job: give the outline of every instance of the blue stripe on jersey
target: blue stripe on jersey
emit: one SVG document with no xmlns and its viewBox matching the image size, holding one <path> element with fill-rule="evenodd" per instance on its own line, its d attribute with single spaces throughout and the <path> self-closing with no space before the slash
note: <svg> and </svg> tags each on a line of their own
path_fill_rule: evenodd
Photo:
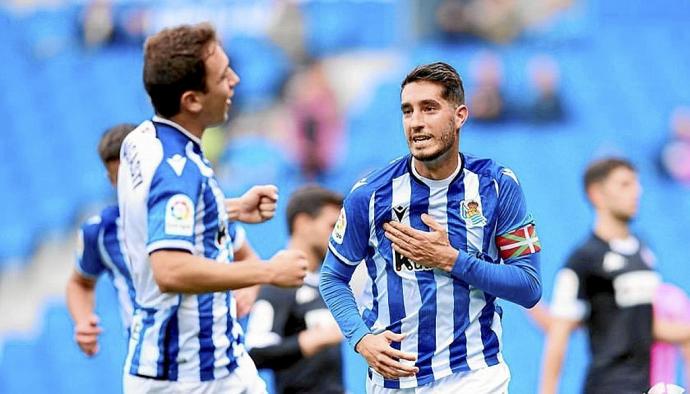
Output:
<svg viewBox="0 0 690 394">
<path fill-rule="evenodd" d="M 492 325 L 495 309 L 495 303 L 496 297 L 484 292 L 486 304 L 479 317 L 482 341 L 484 346 L 483 352 L 486 364 L 489 366 L 495 365 L 499 362 L 496 350 L 499 345 L 498 337 L 492 329 Z"/>
<path fill-rule="evenodd" d="M 496 307 L 496 297 L 486 293 L 483 293 L 486 303 L 479 317 L 482 341 L 484 347 L 483 351 L 487 365 L 491 366 L 499 363 L 497 350 L 499 346 L 499 341 L 497 335 L 492 329 L 492 324 Z M 482 208 L 484 212 L 495 212 L 498 201 L 495 183 L 492 179 L 479 176 L 479 188 L 482 199 Z M 493 256 L 490 250 L 495 241 L 493 238 L 495 235 L 494 231 L 484 231 L 482 258 L 497 263 L 501 260 L 497 256 Z M 485 227 L 487 229 L 492 229 L 496 227 L 498 215 L 490 215 L 490 220 Z"/>
<path fill-rule="evenodd" d="M 365 323 L 370 330 L 378 318 L 378 311 L 379 307 L 378 300 L 378 289 L 376 283 L 376 277 L 377 269 L 376 264 L 372 257 L 369 254 L 366 260 L 366 266 L 368 274 L 371 280 L 372 297 L 373 299 L 372 306 L 371 310 L 365 309 L 362 316 Z"/>
<path fill-rule="evenodd" d="M 378 190 L 375 196 L 375 208 L 376 234 L 379 246 L 379 252 L 386 260 L 388 304 L 391 324 L 388 328 L 392 332 L 400 334 L 401 330 L 402 321 L 405 316 L 405 311 L 402 287 L 402 279 L 394 270 L 392 261 L 391 242 L 384 236 L 383 224 L 391 220 L 392 216 L 391 206 L 392 202 L 392 183 L 388 183 L 385 187 Z M 391 380 L 385 379 L 384 384 L 385 388 L 399 389 L 401 383 L 397 380 Z M 391 347 L 397 350 L 401 349 L 401 342 L 392 342 Z"/>
<path fill-rule="evenodd" d="M 436 349 L 436 338 L 437 292 L 434 274 L 432 270 L 415 272 L 421 298 L 421 309 L 418 314 L 418 341 L 417 348 L 419 357 L 415 363 L 419 370 L 417 375 L 427 378 L 422 380 L 418 379 L 418 384 L 422 385 L 433 380 L 432 360 Z M 410 207 L 409 218 L 411 227 L 425 231 L 429 231 L 428 227 L 421 219 L 422 213 L 428 213 L 429 207 L 430 188 L 410 177 L 411 187 L 411 202 Z"/>
<path fill-rule="evenodd" d="M 226 292 L 226 303 L 228 310 L 228 314 L 226 331 L 229 335 L 232 333 L 235 321 L 230 315 L 232 299 L 232 295 L 231 292 Z M 234 354 L 235 344 L 232 344 L 232 339 L 230 336 L 230 340 L 232 345 L 228 347 L 226 354 L 230 362 L 227 366 L 228 371 L 232 373 L 237 367 L 237 361 Z M 242 338 L 238 338 L 236 344 L 243 343 Z"/>
<path fill-rule="evenodd" d="M 200 369 L 200 381 L 214 380 L 214 357 L 215 347 L 213 343 L 213 293 L 197 294 L 199 319 L 199 347 Z"/>
<path fill-rule="evenodd" d="M 466 371 L 470 369 L 467 363 L 467 339 L 465 331 L 469 324 L 469 286 L 465 282 L 458 280 L 453 280 L 454 307 L 453 314 L 454 320 L 454 337 L 456 338 L 450 345 L 449 349 L 450 367 L 453 372 Z M 464 197 L 464 185 L 462 181 L 457 180 L 449 185 L 447 203 L 447 220 L 449 224 L 449 241 L 454 248 L 461 250 L 467 250 L 467 242 L 466 231 L 462 230 L 459 226 L 450 226 L 451 223 L 462 223 L 464 222 L 460 216 L 461 209 L 460 204 Z"/>
<path fill-rule="evenodd" d="M 133 284 L 129 270 L 126 264 L 125 258 L 121 250 L 120 240 L 118 236 L 117 222 L 114 222 L 113 225 L 103 229 L 103 243 L 105 251 L 110 258 L 110 260 L 120 275 L 124 278 L 127 288 L 129 298 L 133 303 L 135 299 L 135 294 Z M 111 280 L 115 281 L 115 272 L 110 272 L 111 276 Z"/>
<path fill-rule="evenodd" d="M 155 322 L 154 315 L 156 310 L 149 308 L 140 308 L 146 315 L 142 321 L 142 326 L 141 330 L 139 334 L 139 340 L 134 351 L 134 354 L 132 358 L 130 369 L 130 374 L 134 375 L 138 375 L 139 364 L 141 353 L 141 349 L 144 337 L 146 333 L 147 329 L 151 328 Z"/>
<path fill-rule="evenodd" d="M 166 359 L 167 379 L 171 381 L 176 381 L 178 377 L 178 366 L 177 359 L 179 351 L 179 344 L 178 342 L 179 332 L 177 308 L 175 308 L 168 322 L 165 349 L 167 349 Z"/>
</svg>

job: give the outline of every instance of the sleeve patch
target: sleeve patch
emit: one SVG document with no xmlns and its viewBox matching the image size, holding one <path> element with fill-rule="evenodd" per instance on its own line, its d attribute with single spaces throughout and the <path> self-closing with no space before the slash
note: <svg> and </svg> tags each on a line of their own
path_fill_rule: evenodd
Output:
<svg viewBox="0 0 690 394">
<path fill-rule="evenodd" d="M 191 199 L 187 196 L 183 194 L 176 194 L 169 199 L 166 205 L 165 222 L 165 232 L 168 235 L 183 236 L 192 236 L 194 228 L 194 205 Z"/>
<path fill-rule="evenodd" d="M 541 251 L 541 244 L 536 232 L 536 228 L 534 224 L 529 224 L 527 225 L 502 235 L 498 236 L 496 241 L 501 258 L 505 260 L 535 253 Z"/>
<path fill-rule="evenodd" d="M 347 220 L 345 210 L 346 209 L 342 208 L 338 219 L 335 225 L 333 230 L 332 237 L 335 242 L 339 244 L 343 243 L 345 233 L 347 225 Z"/>
</svg>

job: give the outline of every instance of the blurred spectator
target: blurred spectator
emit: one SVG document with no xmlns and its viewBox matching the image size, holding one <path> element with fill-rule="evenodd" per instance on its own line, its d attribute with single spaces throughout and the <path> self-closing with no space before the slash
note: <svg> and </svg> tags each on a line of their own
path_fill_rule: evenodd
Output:
<svg viewBox="0 0 690 394">
<path fill-rule="evenodd" d="M 546 0 L 542 1 L 518 0 L 443 0 L 436 9 L 436 19 L 439 29 L 447 38 L 456 39 L 468 34 L 497 43 L 506 43 L 515 39 L 528 27 L 539 24 L 551 18 L 558 12 L 570 6 L 573 0 Z"/>
<path fill-rule="evenodd" d="M 503 75 L 502 65 L 500 59 L 494 54 L 489 52 L 485 52 L 478 55 L 471 63 L 471 74 L 474 80 L 474 86 L 469 96 L 469 110 L 474 120 L 485 122 L 497 122 L 505 120 L 505 102 L 501 87 Z"/>
<path fill-rule="evenodd" d="M 679 182 L 686 184 L 690 184 L 690 107 L 684 106 L 679 106 L 673 112 L 670 121 L 671 135 L 670 139 L 663 148 L 661 154 L 661 163 L 664 170 L 670 177 Z"/>
<path fill-rule="evenodd" d="M 304 19 L 300 7 L 297 2 L 282 0 L 276 3 L 273 13 L 275 14 L 274 21 L 268 31 L 268 35 L 274 43 L 281 47 L 295 64 L 304 64 L 306 61 L 305 38 L 305 30 Z"/>
<path fill-rule="evenodd" d="M 530 118 L 529 120 L 535 123 L 540 123 L 553 122 L 563 120 L 564 116 L 564 111 L 560 93 L 560 75 L 559 68 L 554 59 L 545 55 L 532 58 L 528 65 L 528 70 L 532 87 L 535 96 L 529 106 L 527 113 Z"/>
<path fill-rule="evenodd" d="M 82 21 L 82 36 L 84 45 L 88 47 L 99 47 L 111 42 L 114 35 L 115 26 L 112 6 L 109 0 L 95 0 L 87 4 L 85 8 Z"/>
<path fill-rule="evenodd" d="M 297 72 L 288 83 L 285 100 L 293 121 L 292 137 L 294 152 L 301 166 L 303 176 L 310 181 L 317 178 L 330 168 L 337 156 L 343 131 L 343 122 L 336 96 L 326 75 L 323 65 L 319 62 L 314 62 L 306 67 L 304 71 Z"/>
</svg>

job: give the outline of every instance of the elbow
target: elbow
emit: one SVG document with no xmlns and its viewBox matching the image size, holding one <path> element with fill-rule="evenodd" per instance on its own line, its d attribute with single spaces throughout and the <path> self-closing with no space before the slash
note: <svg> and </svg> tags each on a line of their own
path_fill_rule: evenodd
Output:
<svg viewBox="0 0 690 394">
<path fill-rule="evenodd" d="M 540 300 L 542 296 L 542 286 L 540 280 L 536 278 L 534 278 L 528 289 L 524 297 L 519 304 L 525 308 L 529 309 L 535 306 Z"/>
<path fill-rule="evenodd" d="M 153 277 L 157 285 L 162 293 L 166 293 L 181 292 L 182 290 L 179 285 L 180 281 L 178 279 L 175 270 L 171 267 L 167 267 L 166 266 L 164 270 L 163 267 L 159 267 L 156 270 L 156 265 L 152 264 Z"/>
</svg>

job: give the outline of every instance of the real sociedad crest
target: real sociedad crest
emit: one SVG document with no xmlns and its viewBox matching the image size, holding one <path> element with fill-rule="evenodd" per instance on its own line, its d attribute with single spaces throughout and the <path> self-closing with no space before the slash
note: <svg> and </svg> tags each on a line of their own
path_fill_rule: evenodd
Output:
<svg viewBox="0 0 690 394">
<path fill-rule="evenodd" d="M 474 200 L 462 200 L 460 210 L 461 218 L 465 221 L 468 228 L 479 227 L 484 227 L 487 223 L 487 219 L 482 215 L 481 208 L 478 202 Z"/>
</svg>

